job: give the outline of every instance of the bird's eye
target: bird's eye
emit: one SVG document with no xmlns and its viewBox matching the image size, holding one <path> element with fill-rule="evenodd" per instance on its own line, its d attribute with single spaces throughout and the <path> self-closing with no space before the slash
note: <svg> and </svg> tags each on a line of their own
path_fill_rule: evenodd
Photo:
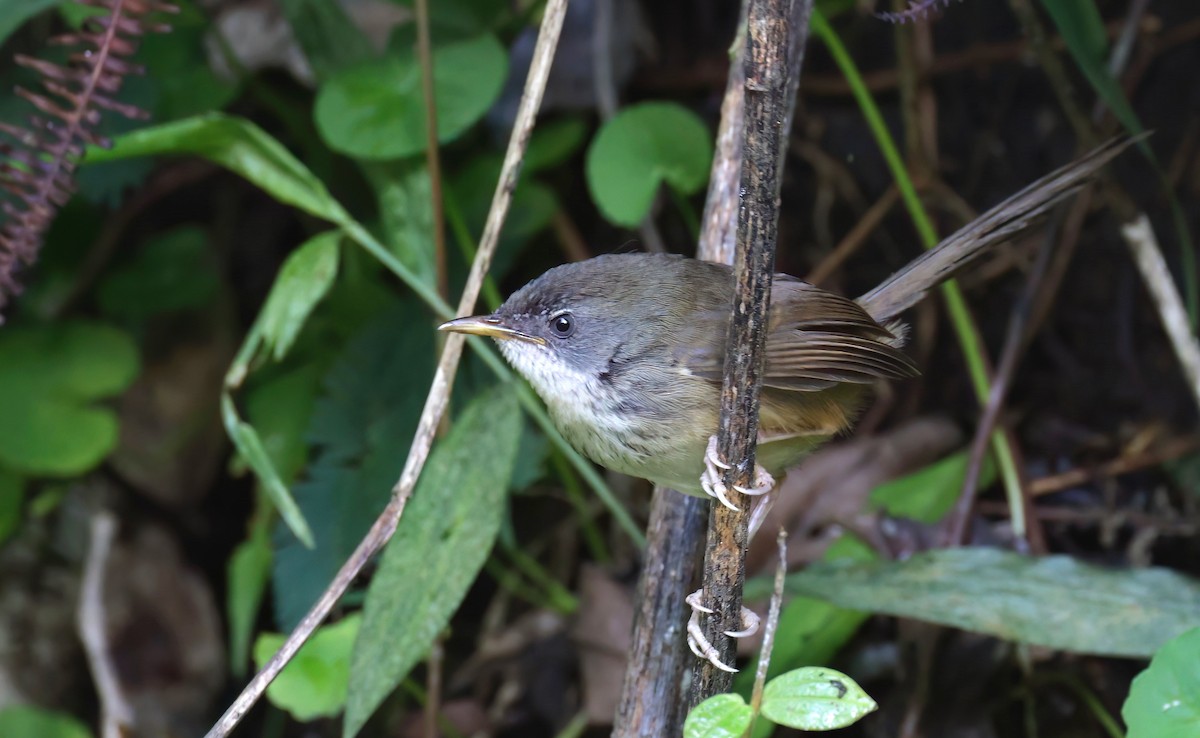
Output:
<svg viewBox="0 0 1200 738">
<path fill-rule="evenodd" d="M 572 316 L 568 313 L 562 313 L 555 316 L 550 319 L 550 328 L 553 334 L 559 338 L 568 338 L 574 331 L 575 327 L 575 323 Z"/>
</svg>

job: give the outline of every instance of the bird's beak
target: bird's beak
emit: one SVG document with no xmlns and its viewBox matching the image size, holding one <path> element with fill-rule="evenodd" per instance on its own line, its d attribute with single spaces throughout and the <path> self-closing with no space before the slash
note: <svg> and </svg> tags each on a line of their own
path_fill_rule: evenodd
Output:
<svg viewBox="0 0 1200 738">
<path fill-rule="evenodd" d="M 540 345 L 545 345 L 545 339 L 528 334 L 506 325 L 502 319 L 491 316 L 473 316 L 460 318 L 443 323 L 439 326 L 437 330 L 490 337 L 500 340 L 517 340 Z"/>
</svg>

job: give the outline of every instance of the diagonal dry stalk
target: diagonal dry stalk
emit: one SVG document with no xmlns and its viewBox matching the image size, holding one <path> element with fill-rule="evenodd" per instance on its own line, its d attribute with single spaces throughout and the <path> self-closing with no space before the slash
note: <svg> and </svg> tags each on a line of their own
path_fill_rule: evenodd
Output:
<svg viewBox="0 0 1200 738">
<path fill-rule="evenodd" d="M 383 548 L 393 535 L 429 454 L 436 431 L 445 412 L 463 347 L 463 335 L 451 333 L 446 339 L 404 469 L 392 492 L 391 500 L 329 586 L 276 653 L 251 681 L 207 734 L 205 738 L 226 738 L 263 694 L 267 687 L 324 620 L 368 561 Z M 530 136 L 543 95 L 569 0 L 548 0 L 529 73 L 479 247 L 458 306 L 458 315 L 471 314 L 496 248 L 500 231 L 508 212 Z"/>
</svg>

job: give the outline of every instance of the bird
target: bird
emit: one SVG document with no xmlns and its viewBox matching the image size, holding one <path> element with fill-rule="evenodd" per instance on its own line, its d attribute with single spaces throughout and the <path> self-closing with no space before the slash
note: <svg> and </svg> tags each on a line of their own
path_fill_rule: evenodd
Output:
<svg viewBox="0 0 1200 738">
<path fill-rule="evenodd" d="M 440 330 L 494 338 L 507 361 L 533 386 L 564 438 L 586 457 L 607 468 L 734 507 L 720 474 L 728 465 L 715 451 L 727 333 L 736 286 L 731 266 L 665 253 L 605 254 L 550 269 L 515 292 L 493 314 L 462 317 L 442 324 Z M 918 366 L 903 350 L 907 332 L 901 314 L 988 249 L 1014 238 L 1085 184 L 1097 170 L 1137 139 L 1114 139 L 1008 197 L 855 300 L 784 274 L 774 274 L 769 303 L 753 485 L 732 490 L 757 498 L 776 488 L 775 478 L 826 441 L 850 428 L 876 382 L 918 376 Z M 769 503 L 752 512 L 751 532 L 757 528 Z"/>
</svg>

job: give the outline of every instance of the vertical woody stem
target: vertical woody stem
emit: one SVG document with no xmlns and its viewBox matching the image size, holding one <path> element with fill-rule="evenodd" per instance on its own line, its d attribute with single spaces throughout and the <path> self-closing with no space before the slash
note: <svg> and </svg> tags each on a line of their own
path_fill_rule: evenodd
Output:
<svg viewBox="0 0 1200 738">
<path fill-rule="evenodd" d="M 765 360 L 765 342 L 776 241 L 783 156 L 794 103 L 811 5 L 810 0 L 750 0 L 747 22 L 745 68 L 745 129 L 735 265 L 736 287 L 729 328 L 721 398 L 722 405 L 718 435 L 718 453 L 732 464 L 724 479 L 726 486 L 751 486 L 754 474 L 760 388 Z M 748 535 L 749 499 L 734 494 L 737 511 L 712 503 L 703 582 L 705 603 L 716 612 L 705 621 L 706 635 L 726 664 L 734 662 L 734 644 L 723 632 L 739 629 Z M 701 660 L 693 677 L 691 700 L 693 706 L 712 694 L 729 691 L 733 676 Z"/>
</svg>

